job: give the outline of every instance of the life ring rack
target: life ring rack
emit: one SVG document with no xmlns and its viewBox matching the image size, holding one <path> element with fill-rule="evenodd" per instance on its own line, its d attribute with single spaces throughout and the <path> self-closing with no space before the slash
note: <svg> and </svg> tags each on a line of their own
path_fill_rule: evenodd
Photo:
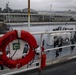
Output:
<svg viewBox="0 0 76 75">
<path fill-rule="evenodd" d="M 0 52 L 3 52 L 1 56 L 0 54 L 0 58 L 4 65 L 11 69 L 12 68 L 19 68 L 29 63 L 34 57 L 36 52 L 35 53 L 35 48 L 39 47 L 38 46 L 36 41 L 33 35 L 26 31 L 22 30 L 21 29 L 20 36 L 18 36 L 18 31 L 16 30 L 12 30 L 14 31 L 11 31 L 7 33 L 3 36 L 2 37 L 0 40 Z M 8 44 L 14 40 L 17 40 L 15 39 L 20 39 L 27 42 L 29 44 L 30 48 L 28 54 L 23 58 L 15 60 L 13 60 L 7 57 L 6 52 L 6 48 Z"/>
</svg>

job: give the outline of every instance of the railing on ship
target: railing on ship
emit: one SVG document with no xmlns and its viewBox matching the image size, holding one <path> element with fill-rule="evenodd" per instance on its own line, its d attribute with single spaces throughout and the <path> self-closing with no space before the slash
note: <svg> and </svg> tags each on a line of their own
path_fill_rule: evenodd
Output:
<svg viewBox="0 0 76 75">
<path fill-rule="evenodd" d="M 33 32 L 30 34 L 36 35 L 40 35 L 40 47 L 42 47 L 43 35 L 46 34 L 58 33 L 71 32 L 75 32 L 76 30 L 64 30 L 62 31 L 47 31 L 37 32 Z M 64 48 L 72 46 L 76 46 L 76 44 L 72 44 L 74 45 L 70 45 L 59 47 L 54 48 L 50 49 L 46 49 L 45 51 L 49 51 L 61 48 Z"/>
<path fill-rule="evenodd" d="M 43 37 L 43 35 L 48 34 L 59 33 L 63 33 L 67 32 L 65 33 L 69 32 L 76 32 L 76 30 L 65 30 L 61 31 L 48 31 L 36 32 L 32 32 L 33 35 L 40 35 L 40 47 L 42 47 Z M 55 58 L 56 62 L 55 60 L 56 63 L 62 61 L 70 59 L 75 58 L 76 58 L 75 54 L 76 55 L 76 53 L 74 54 L 67 55 L 59 58 Z M 44 50 L 44 52 L 47 52 L 55 50 L 62 48 L 68 48 L 66 47 L 76 46 L 76 44 L 71 44 L 69 45 L 58 47 L 47 49 Z M 50 61 L 49 65 L 51 62 L 51 64 L 55 63 L 52 61 Z M 38 51 L 40 54 L 41 51 L 42 50 Z M 47 63 L 46 61 L 47 65 L 49 64 Z M 72 34 L 73 33 L 71 33 L 71 34 Z M 64 59 L 65 60 L 63 60 L 63 59 Z M 47 61 L 48 61 L 48 60 L 47 59 Z"/>
<path fill-rule="evenodd" d="M 58 33 L 62 33 L 67 32 L 65 33 L 70 32 L 76 32 L 76 30 L 64 30 L 62 31 L 49 31 L 35 32 L 31 32 L 31 34 L 36 35 L 40 35 L 40 47 L 42 47 L 43 37 L 43 35 L 47 34 Z M 64 58 L 64 56 L 60 58 L 55 58 L 55 60 L 51 60 L 49 61 L 47 60 L 46 64 L 48 65 L 56 63 L 66 60 L 74 58 L 76 58 L 75 54 L 76 54 L 76 53 L 74 54 L 73 55 L 71 54 Z M 41 65 L 37 66 L 36 65 L 35 64 L 38 62 L 34 62 L 33 65 L 33 66 L 29 67 L 27 69 L 27 67 L 18 71 L 19 70 L 14 69 L 16 70 L 13 72 L 7 73 L 2 75 L 7 75 L 19 73 L 27 71 L 41 67 L 39 66 Z M 54 48 L 47 49 L 43 50 L 46 52 L 51 51 L 62 48 L 66 48 L 72 46 L 76 46 L 76 44 L 70 44 L 70 45 L 58 47 Z M 42 51 L 39 50 L 38 52 L 40 53 Z M 39 62 L 41 61 L 40 59 Z M 34 65 L 35 65 L 35 68 L 34 66 Z M 49 57 L 49 59 L 50 59 L 50 58 Z M 63 59 L 64 59 L 65 60 L 63 60 Z M 62 61 L 60 61 L 60 60 L 61 60 Z M 49 62 L 49 63 L 48 64 L 48 62 Z"/>
</svg>

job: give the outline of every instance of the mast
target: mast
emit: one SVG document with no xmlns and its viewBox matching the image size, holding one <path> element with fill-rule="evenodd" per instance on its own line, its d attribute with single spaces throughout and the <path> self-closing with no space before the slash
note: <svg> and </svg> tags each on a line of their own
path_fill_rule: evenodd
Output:
<svg viewBox="0 0 76 75">
<path fill-rule="evenodd" d="M 49 20 L 51 23 L 52 19 L 52 3 L 50 6 L 50 20 Z"/>
<path fill-rule="evenodd" d="M 28 0 L 28 31 L 30 31 L 30 0 Z"/>
<path fill-rule="evenodd" d="M 8 15 L 7 19 L 10 24 L 10 16 L 9 12 L 10 14 L 9 9 L 9 0 L 6 4 L 7 14 Z"/>
</svg>

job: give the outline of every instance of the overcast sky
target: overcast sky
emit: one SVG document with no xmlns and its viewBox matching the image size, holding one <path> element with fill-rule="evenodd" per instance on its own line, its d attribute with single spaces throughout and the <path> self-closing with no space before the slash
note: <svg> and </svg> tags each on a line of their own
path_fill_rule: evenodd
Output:
<svg viewBox="0 0 76 75">
<path fill-rule="evenodd" d="M 68 9 L 76 11 L 76 0 L 30 0 L 31 2 L 31 8 L 37 10 L 50 10 L 50 6 L 52 5 L 51 10 L 70 10 Z M 6 3 L 9 1 L 9 4 L 10 8 L 15 9 L 22 9 L 27 8 L 28 3 L 27 5 L 28 0 L 0 0 L 0 7 L 4 8 Z"/>
</svg>

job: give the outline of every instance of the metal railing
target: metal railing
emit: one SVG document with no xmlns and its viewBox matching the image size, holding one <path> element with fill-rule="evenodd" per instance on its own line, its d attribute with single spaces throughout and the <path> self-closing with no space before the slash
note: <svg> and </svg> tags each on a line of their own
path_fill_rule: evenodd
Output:
<svg viewBox="0 0 76 75">
<path fill-rule="evenodd" d="M 67 32 L 65 33 L 70 32 L 75 32 L 76 30 L 64 30 L 62 31 L 47 31 L 37 32 L 33 32 L 30 34 L 36 35 L 40 35 L 40 47 L 42 47 L 43 35 L 45 34 L 49 34 L 58 33 L 62 33 Z M 70 45 L 59 47 L 48 49 L 44 50 L 46 51 L 49 51 L 61 48 L 64 48 L 72 46 L 76 46 L 76 44 L 72 44 L 74 45 Z"/>
<path fill-rule="evenodd" d="M 64 30 L 62 31 L 48 31 L 36 32 L 31 32 L 32 35 L 40 35 L 40 47 L 42 47 L 43 35 L 47 34 L 58 33 L 62 33 L 67 32 L 65 33 L 70 32 L 75 32 L 76 30 Z M 53 48 L 43 50 L 46 51 L 44 52 L 55 50 L 60 48 L 64 48 L 72 46 L 76 46 L 76 44 L 72 44 L 70 45 L 64 46 Z M 17 71 L 13 72 L 4 74 L 2 75 L 8 75 L 18 73 L 23 72 L 28 70 L 26 69 L 24 69 L 20 71 L 15 72 Z M 32 69 L 34 69 L 39 67 L 40 66 L 35 66 L 35 68 L 33 67 L 30 68 Z M 42 51 L 39 50 L 38 52 L 40 53 Z M 31 69 L 29 68 L 28 68 L 29 71 Z M 69 54 L 68 57 L 70 58 Z M 76 56 L 74 56 L 75 57 L 76 59 Z M 41 61 L 40 59 L 39 61 Z M 55 61 L 54 60 L 54 62 L 55 62 Z M 47 63 L 47 62 L 46 61 L 46 63 Z"/>
</svg>

